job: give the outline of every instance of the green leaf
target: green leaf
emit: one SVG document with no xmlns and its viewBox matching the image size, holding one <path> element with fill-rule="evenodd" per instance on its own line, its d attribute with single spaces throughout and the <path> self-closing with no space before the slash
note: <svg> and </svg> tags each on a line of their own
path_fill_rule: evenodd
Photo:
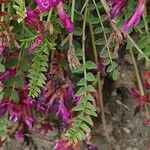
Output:
<svg viewBox="0 0 150 150">
<path fill-rule="evenodd" d="M 88 133 L 92 131 L 91 130 L 85 123 L 83 123 L 80 125 L 80 129 L 81 128 Z"/>
<path fill-rule="evenodd" d="M 111 61 L 110 59 L 106 59 L 103 63 L 103 65 L 107 66 L 108 65 L 112 62 Z"/>
<path fill-rule="evenodd" d="M 79 140 L 83 140 L 85 137 L 85 135 L 82 130 L 78 128 L 77 132 L 76 133 Z"/>
<path fill-rule="evenodd" d="M 83 96 L 81 95 L 85 94 L 85 89 L 86 88 L 83 87 L 79 88 L 79 89 L 75 95 L 78 96 Z"/>
<path fill-rule="evenodd" d="M 112 73 L 112 76 L 113 80 L 117 80 L 120 74 L 118 70 L 114 70 Z"/>
<path fill-rule="evenodd" d="M 91 85 L 88 85 L 86 88 L 87 91 L 96 92 L 95 88 Z"/>
<path fill-rule="evenodd" d="M 1 64 L 0 65 L 0 72 L 5 72 L 5 66 Z"/>
<path fill-rule="evenodd" d="M 92 95 L 91 94 L 87 94 L 86 97 L 86 99 L 90 101 L 94 101 L 94 99 Z"/>
<path fill-rule="evenodd" d="M 86 83 L 84 78 L 83 78 L 76 84 L 79 86 L 84 86 Z"/>
<path fill-rule="evenodd" d="M 95 44 L 100 46 L 105 45 L 105 40 L 103 39 L 99 39 L 97 40 L 96 40 Z"/>
<path fill-rule="evenodd" d="M 76 27 L 74 31 L 74 35 L 79 36 L 83 35 L 82 34 L 82 28 L 80 27 Z"/>
<path fill-rule="evenodd" d="M 94 125 L 92 120 L 89 116 L 85 116 L 85 119 L 84 120 L 89 124 L 92 126 Z"/>
<path fill-rule="evenodd" d="M 100 57 L 103 58 L 107 58 L 108 54 L 109 53 L 105 50 L 104 50 L 100 52 Z"/>
<path fill-rule="evenodd" d="M 94 111 L 89 110 L 91 109 L 85 109 L 85 113 L 88 115 L 91 115 L 97 117 L 97 113 Z"/>
<path fill-rule="evenodd" d="M 86 122 L 90 125 L 93 126 L 93 122 L 91 118 L 87 115 L 85 115 L 87 116 L 83 115 L 78 116 L 81 117 L 79 118 Z"/>
<path fill-rule="evenodd" d="M 95 76 L 91 73 L 89 73 L 91 72 L 87 73 L 86 79 L 88 80 L 86 81 L 95 81 L 96 80 Z"/>
<path fill-rule="evenodd" d="M 76 68 L 72 70 L 72 73 L 83 73 L 84 69 L 84 68 L 83 64 L 80 65 L 76 67 Z"/>
<path fill-rule="evenodd" d="M 13 7 L 16 11 L 17 16 L 18 14 L 18 20 L 17 18 L 18 23 L 19 23 L 24 20 L 24 19 L 26 16 L 26 11 L 25 2 L 22 0 L 14 0 L 16 5 L 13 5 Z"/>
<path fill-rule="evenodd" d="M 86 108 L 88 108 L 93 111 L 96 111 L 95 107 L 89 102 L 86 104 Z"/>
<path fill-rule="evenodd" d="M 118 65 L 116 62 L 112 62 L 108 67 L 106 71 L 108 72 L 106 73 L 109 73 L 113 71 Z"/>
<path fill-rule="evenodd" d="M 20 102 L 19 101 L 19 97 L 18 92 L 14 89 L 12 89 L 10 97 L 11 101 L 12 100 L 16 103 Z"/>
<path fill-rule="evenodd" d="M 41 88 L 44 86 L 46 79 L 46 77 L 44 73 L 45 71 L 46 73 L 49 66 L 48 64 L 49 58 L 48 60 L 49 56 L 50 48 L 48 45 L 50 45 L 50 44 L 47 40 L 48 39 L 44 39 L 40 45 L 36 50 L 34 53 L 34 57 L 32 61 L 31 70 L 30 68 L 28 77 L 30 78 L 29 83 L 29 95 L 33 97 L 33 98 L 38 97 L 40 92 L 41 92 Z M 51 47 L 51 48 L 52 50 L 55 48 Z M 54 45 L 55 44 L 51 44 L 52 45 L 50 46 Z"/>
<path fill-rule="evenodd" d="M 73 108 L 74 111 L 80 111 L 84 110 L 84 104 L 83 103 L 79 103 L 76 107 Z"/>
<path fill-rule="evenodd" d="M 99 34 L 103 32 L 103 31 L 102 27 L 99 27 L 94 30 L 94 34 Z"/>
<path fill-rule="evenodd" d="M 91 61 L 87 61 L 86 64 L 86 68 L 90 70 L 91 69 L 95 69 L 96 68 L 96 64 L 95 63 Z"/>
</svg>

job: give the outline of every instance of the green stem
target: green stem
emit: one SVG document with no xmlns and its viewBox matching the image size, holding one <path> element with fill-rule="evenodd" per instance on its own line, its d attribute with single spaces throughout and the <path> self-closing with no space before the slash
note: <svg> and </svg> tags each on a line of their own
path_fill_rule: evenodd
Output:
<svg viewBox="0 0 150 150">
<path fill-rule="evenodd" d="M 139 47 L 131 37 L 128 33 L 127 36 L 128 39 L 131 43 L 136 49 L 139 53 L 141 53 L 148 62 L 150 62 L 150 60 Z"/>
<path fill-rule="evenodd" d="M 139 90 L 141 95 L 143 96 L 144 94 L 144 89 L 143 88 L 141 79 L 140 74 L 138 70 L 138 69 L 135 58 L 133 52 L 133 51 L 131 48 L 130 51 L 133 63 L 134 64 L 135 72 L 138 83 Z"/>
<path fill-rule="evenodd" d="M 44 20 L 43 19 L 43 14 L 41 13 L 40 17 L 40 21 Z"/>
<path fill-rule="evenodd" d="M 85 33 L 86 23 L 87 13 L 88 11 L 86 6 L 84 14 L 83 26 L 82 35 L 82 53 L 83 57 L 82 55 L 83 60 L 84 70 L 84 79 L 86 84 L 85 85 L 85 90 L 87 86 L 87 77 L 86 79 L 87 75 L 86 68 L 86 63 L 85 50 L 85 41 L 86 37 Z"/>
<path fill-rule="evenodd" d="M 105 10 L 108 16 L 109 16 L 109 12 L 110 10 L 109 5 L 108 5 L 106 0 L 101 0 L 101 2 L 103 6 L 103 7 Z"/>
<path fill-rule="evenodd" d="M 147 17 L 147 12 L 146 5 L 145 3 L 145 8 L 143 18 L 145 29 L 148 35 L 150 34 L 149 31 L 148 24 L 146 19 Z"/>
<path fill-rule="evenodd" d="M 4 12 L 5 10 L 5 3 L 2 3 L 1 6 L 1 11 Z M 4 21 L 4 16 L 1 17 L 1 22 Z"/>
<path fill-rule="evenodd" d="M 75 8 L 75 4 L 76 0 L 72 0 L 72 4 L 71 13 L 71 21 L 74 21 L 74 16 Z"/>
<path fill-rule="evenodd" d="M 150 35 L 147 19 L 146 21 L 147 16 L 147 12 L 146 5 L 145 3 L 145 9 L 144 13 L 143 18 L 145 29 L 149 39 L 150 39 Z M 144 63 L 146 64 L 146 68 L 149 68 L 150 67 L 150 63 L 147 61 Z"/>
<path fill-rule="evenodd" d="M 51 9 L 48 14 L 47 21 L 47 23 L 50 22 L 51 17 L 53 9 Z"/>
<path fill-rule="evenodd" d="M 100 77 L 100 72 L 97 72 L 97 76 L 98 88 L 100 100 L 100 105 L 101 115 L 103 127 L 105 131 L 106 137 L 108 142 L 110 142 L 110 139 L 108 130 L 105 116 L 104 107 L 103 99 L 102 90 L 102 83 Z M 93 32 L 93 29 L 92 24 L 88 24 L 90 25 L 90 30 L 92 42 L 93 51 L 95 59 L 95 63 L 98 64 L 98 57 L 96 48 L 95 39 Z M 110 148 L 111 150 L 111 145 Z"/>
<path fill-rule="evenodd" d="M 7 5 L 7 10 L 8 14 L 11 14 L 11 6 L 9 2 Z"/>
<path fill-rule="evenodd" d="M 75 8 L 75 4 L 76 0 L 72 0 L 72 4 L 71 15 L 71 19 L 72 23 L 74 20 L 74 16 Z M 73 33 L 70 33 L 69 38 L 69 46 L 70 48 L 73 44 Z"/>
<path fill-rule="evenodd" d="M 100 14 L 96 3 L 95 0 L 93 0 L 93 2 L 95 6 L 98 16 L 100 22 L 103 32 L 106 45 L 106 46 L 108 53 L 109 58 L 112 64 L 112 62 L 111 53 L 109 47 L 110 46 L 106 44 L 108 43 L 107 37 L 105 33 L 105 29 L 103 24 L 101 15 Z"/>
</svg>

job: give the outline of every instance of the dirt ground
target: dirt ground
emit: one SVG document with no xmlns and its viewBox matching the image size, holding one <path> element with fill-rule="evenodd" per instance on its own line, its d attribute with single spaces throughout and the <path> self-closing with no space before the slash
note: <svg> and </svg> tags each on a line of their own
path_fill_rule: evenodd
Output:
<svg viewBox="0 0 150 150">
<path fill-rule="evenodd" d="M 136 116 L 133 116 L 133 112 L 136 106 L 136 100 L 133 99 L 129 92 L 129 89 L 136 86 L 136 79 L 134 73 L 134 69 L 129 55 L 127 54 L 125 57 L 125 61 L 120 64 L 119 69 L 121 73 L 120 77 L 117 81 L 113 81 L 107 77 L 105 80 L 103 93 L 104 97 L 105 108 L 105 112 L 108 128 L 111 138 L 112 146 L 114 150 L 148 150 L 148 147 L 150 147 L 150 126 L 143 126 L 143 121 L 145 117 L 144 110 L 140 111 Z M 15 140 L 11 138 L 0 150 L 52 150 L 53 141 L 58 137 L 58 130 L 53 131 L 49 131 L 44 137 L 42 133 L 37 133 L 33 131 L 29 141 L 24 142 L 22 144 Z M 109 150 L 107 146 L 108 146 L 102 127 L 102 125 L 100 117 L 95 119 L 95 126 L 93 130 L 93 134 L 92 139 L 93 143 L 98 147 L 98 150 Z"/>
</svg>

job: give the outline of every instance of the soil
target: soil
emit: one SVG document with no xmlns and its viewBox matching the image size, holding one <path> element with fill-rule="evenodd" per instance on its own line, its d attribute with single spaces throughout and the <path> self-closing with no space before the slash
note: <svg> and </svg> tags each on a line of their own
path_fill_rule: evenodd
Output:
<svg viewBox="0 0 150 150">
<path fill-rule="evenodd" d="M 121 74 L 117 81 L 113 81 L 109 78 L 106 78 L 104 84 L 104 88 L 103 92 L 105 105 L 105 112 L 108 129 L 111 137 L 111 143 L 114 150 L 148 150 L 148 147 L 150 147 L 150 127 L 142 125 L 145 118 L 145 113 L 142 109 L 136 116 L 133 116 L 133 112 L 137 104 L 135 99 L 133 99 L 129 92 L 129 89 L 136 86 L 136 78 L 134 73 L 134 69 L 129 55 L 126 54 L 124 62 L 121 63 L 118 69 L 120 70 Z M 58 136 L 58 130 L 50 131 L 45 135 L 32 131 L 31 137 L 29 138 L 30 140 L 23 143 L 20 143 L 14 139 L 10 139 L 0 150 L 52 150 L 53 142 Z M 92 133 L 93 134 L 92 139 L 93 143 L 98 147 L 98 150 L 109 150 L 107 141 L 106 140 L 102 126 L 101 119 L 99 116 L 99 118 L 95 118 L 94 123 L 95 121 L 95 126 Z"/>
</svg>

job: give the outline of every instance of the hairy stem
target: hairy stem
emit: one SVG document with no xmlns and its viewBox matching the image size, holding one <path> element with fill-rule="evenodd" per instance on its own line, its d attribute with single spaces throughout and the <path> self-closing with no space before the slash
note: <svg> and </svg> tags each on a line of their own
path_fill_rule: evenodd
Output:
<svg viewBox="0 0 150 150">
<path fill-rule="evenodd" d="M 97 77 L 98 89 L 100 100 L 99 104 L 100 102 L 101 117 L 103 126 L 106 136 L 108 142 L 110 143 L 110 139 L 108 130 L 105 116 L 104 107 L 103 101 L 102 88 L 102 82 L 100 78 L 100 72 L 97 72 Z M 96 64 L 98 64 L 98 57 L 96 48 L 95 39 L 93 32 L 93 29 L 92 24 L 88 24 L 90 25 L 90 30 L 92 42 L 93 51 Z M 110 148 L 111 150 L 111 145 Z"/>
<path fill-rule="evenodd" d="M 2 3 L 1 6 L 1 11 L 4 12 L 5 10 L 5 3 Z M 4 21 L 4 16 L 1 17 L 1 22 Z"/>
<path fill-rule="evenodd" d="M 95 0 L 93 0 L 93 2 L 95 6 L 99 20 L 102 28 L 105 41 L 107 50 L 108 51 L 108 55 L 111 62 L 112 63 L 111 53 L 109 47 L 110 46 L 106 44 L 108 43 L 107 37 L 105 31 L 104 24 L 103 26 L 102 18 L 100 14 L 96 3 Z"/>
<path fill-rule="evenodd" d="M 84 56 L 82 56 L 84 68 L 84 77 L 86 85 L 85 83 L 85 90 L 86 88 L 87 84 L 87 80 L 86 76 L 87 78 L 86 66 L 86 62 L 85 49 L 85 42 L 86 36 L 85 32 L 86 24 L 87 13 L 88 11 L 86 6 L 84 14 L 83 26 L 82 35 L 82 55 Z"/>
<path fill-rule="evenodd" d="M 141 95 L 144 96 L 144 91 L 141 78 L 140 75 L 137 65 L 134 55 L 133 51 L 131 48 L 130 51 L 133 63 L 135 70 L 135 72 L 138 84 L 139 90 Z M 147 106 L 147 104 L 145 104 L 145 106 L 147 118 L 150 118 L 149 112 Z"/>
</svg>

